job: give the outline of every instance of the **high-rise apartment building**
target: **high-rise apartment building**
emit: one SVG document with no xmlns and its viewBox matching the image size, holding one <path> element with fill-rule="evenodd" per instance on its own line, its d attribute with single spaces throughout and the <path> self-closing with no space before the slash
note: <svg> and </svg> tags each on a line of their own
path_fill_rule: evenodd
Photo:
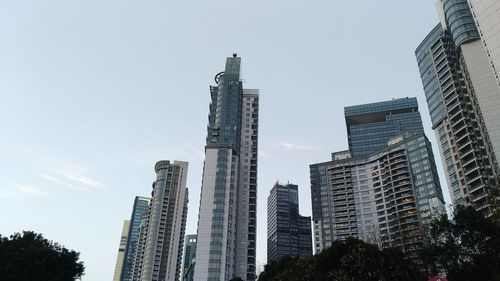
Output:
<svg viewBox="0 0 500 281">
<path fill-rule="evenodd" d="M 124 251 L 124 258 L 123 265 L 120 272 L 118 281 L 128 281 L 132 280 L 131 271 L 132 273 L 132 266 L 134 258 L 135 252 L 139 231 L 139 227 L 141 223 L 141 217 L 148 212 L 150 199 L 145 197 L 136 196 L 134 202 L 131 217 L 129 221 L 129 226 L 127 229 L 127 238 L 125 246 L 123 247 Z"/>
<path fill-rule="evenodd" d="M 194 280 L 199 281 L 226 281 L 236 276 L 246 280 L 255 280 L 256 232 L 257 166 L 258 131 L 258 107 L 259 101 L 258 90 L 244 89 L 240 78 L 241 58 L 235 54 L 226 59 L 225 70 L 215 76 L 216 86 L 210 86 L 211 101 L 209 113 L 201 194 L 197 238 L 196 261 Z"/>
<path fill-rule="evenodd" d="M 389 101 L 346 107 L 345 116 L 348 133 L 349 150 L 332 153 L 332 161 L 310 165 L 311 187 L 313 214 L 315 249 L 317 253 L 331 246 L 332 242 L 350 237 L 355 237 L 382 247 L 397 247 L 410 254 L 421 245 L 423 230 L 434 213 L 444 213 L 444 202 L 430 142 L 425 136 L 416 98 L 404 98 Z"/>
<path fill-rule="evenodd" d="M 312 256 L 312 242 L 311 217 L 299 215 L 298 186 L 293 184 L 282 185 L 277 182 L 271 190 L 270 194 L 267 200 L 267 207 L 268 211 L 267 216 L 267 262 L 278 260 L 285 256 L 291 256 L 295 257 L 308 256 Z"/>
<path fill-rule="evenodd" d="M 195 235 L 186 235 L 185 239 L 183 259 L 183 271 L 181 280 L 184 281 L 192 281 L 194 276 L 195 257 L 196 251 L 197 236 Z"/>
<path fill-rule="evenodd" d="M 498 166 L 500 147 L 500 88 L 498 74 L 500 47 L 500 13 L 498 1 L 480 0 L 438 0 L 437 5 L 441 23 L 435 27 L 419 46 L 415 52 L 433 125 L 437 138 L 450 193 L 454 205 L 470 205 L 487 215 L 491 213 L 488 192 L 488 186 L 493 179 L 500 174 Z"/>
<path fill-rule="evenodd" d="M 123 225 L 120 242 L 115 269 L 113 279 L 113 281 L 119 281 L 121 280 L 122 270 L 124 265 L 125 257 L 125 251 L 127 246 L 128 234 L 129 236 L 130 221 L 126 220 L 125 220 Z"/>
<path fill-rule="evenodd" d="M 134 251 L 130 277 L 131 277 L 131 280 L 136 281 L 140 280 L 140 276 L 144 259 L 144 253 L 146 241 L 146 237 L 148 224 L 149 209 L 148 212 L 144 213 L 141 217 L 136 245 Z"/>
<path fill-rule="evenodd" d="M 500 86 L 500 81 L 499 77 L 500 73 L 500 2 L 496 0 L 469 0 L 469 4 L 478 30 L 489 61 L 498 83 Z"/>
<path fill-rule="evenodd" d="M 187 213 L 188 193 L 186 186 L 186 182 L 188 170 L 188 163 L 180 161 L 160 161 L 155 164 L 156 180 L 153 184 L 152 198 L 147 215 L 143 216 L 139 230 L 134 263 L 132 273 L 133 281 L 178 281 L 182 272 L 181 268 L 182 253 L 186 220 Z"/>
</svg>

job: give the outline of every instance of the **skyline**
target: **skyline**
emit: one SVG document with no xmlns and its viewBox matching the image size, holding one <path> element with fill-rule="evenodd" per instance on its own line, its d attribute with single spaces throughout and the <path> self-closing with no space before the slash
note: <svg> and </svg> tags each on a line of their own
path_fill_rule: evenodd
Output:
<svg viewBox="0 0 500 281">
<path fill-rule="evenodd" d="M 202 158 L 209 98 L 207 87 L 220 69 L 220 61 L 235 51 L 243 57 L 244 87 L 261 89 L 258 218 L 258 241 L 265 240 L 265 202 L 269 189 L 276 180 L 299 184 L 301 215 L 311 215 L 308 170 L 309 163 L 327 161 L 329 153 L 347 148 L 345 133 L 342 107 L 408 96 L 418 97 L 426 132 L 437 151 L 414 54 L 415 47 L 438 21 L 432 1 L 405 3 L 369 3 L 355 20 L 342 11 L 355 11 L 359 6 L 339 2 L 304 4 L 297 1 L 287 4 L 290 11 L 283 11 L 278 3 L 238 4 L 247 12 L 242 23 L 230 12 L 231 31 L 244 30 L 235 38 L 222 40 L 220 49 L 187 48 L 183 51 L 172 47 L 166 35 L 160 36 L 149 29 L 177 36 L 183 41 L 180 48 L 198 44 L 205 46 L 214 39 L 206 37 L 205 32 L 218 40 L 216 29 L 224 23 L 212 23 L 198 32 L 199 24 L 187 28 L 193 38 L 168 27 L 177 20 L 185 24 L 198 16 L 205 20 L 211 18 L 203 8 L 220 13 L 229 12 L 230 8 L 216 8 L 201 3 L 199 10 L 190 10 L 190 3 L 178 4 L 177 11 L 192 12 L 186 19 L 164 19 L 165 3 L 150 1 L 135 13 L 153 16 L 141 23 L 147 32 L 135 26 L 134 5 L 123 6 L 114 23 L 107 21 L 107 15 L 113 13 L 113 6 L 102 5 L 103 11 L 92 9 L 97 3 L 90 1 L 66 6 L 51 4 L 46 7 L 33 5 L 46 14 L 42 17 L 32 8 L 16 20 L 17 13 L 8 7 L 0 9 L 1 34 L 6 34 L 7 44 L 0 47 L 0 58 L 6 63 L 0 66 L 0 90 L 4 102 L 0 103 L 0 123 L 6 134 L 1 141 L 0 211 L 19 210 L 8 217 L 1 216 L 2 236 L 28 229 L 42 232 L 52 239 L 80 252 L 87 268 L 85 280 L 94 281 L 112 278 L 122 221 L 129 217 L 134 195 L 149 196 L 154 162 L 164 159 L 190 161 L 188 184 L 191 190 L 187 234 L 195 233 L 201 181 Z M 343 33 L 337 28 L 366 24 L 366 31 Z M 102 27 L 95 23 L 86 29 L 83 22 L 89 14 L 101 21 Z M 265 244 L 258 244 L 258 262 L 265 260 Z M 177 116 L 192 117 L 177 125 L 167 121 Z M 262 11 L 259 23 L 253 20 L 252 13 Z M 396 32 L 398 24 L 409 33 Z M 439 162 L 440 180 L 446 186 Z M 372 14 L 372 9 L 379 11 L 383 16 Z M 353 44 L 338 44 L 339 40 L 348 41 Z M 146 56 L 147 50 L 159 57 Z M 283 22 L 273 23 L 278 16 Z M 34 19 L 29 23 L 29 11 Z M 283 116 L 290 121 L 283 124 Z M 359 83 L 359 77 L 368 82 Z M 19 205 L 30 206 L 20 210 Z M 72 229 L 61 230 L 62 225 Z M 179 138 L 171 138 L 174 132 Z"/>
</svg>

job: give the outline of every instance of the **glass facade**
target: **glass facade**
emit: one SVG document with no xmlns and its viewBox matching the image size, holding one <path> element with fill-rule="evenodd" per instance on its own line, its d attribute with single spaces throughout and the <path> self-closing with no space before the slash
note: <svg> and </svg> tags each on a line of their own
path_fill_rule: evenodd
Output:
<svg viewBox="0 0 500 281">
<path fill-rule="evenodd" d="M 299 216 L 298 190 L 298 186 L 292 184 L 282 185 L 277 182 L 272 189 L 268 198 L 267 206 L 268 210 L 267 245 L 267 262 L 278 260 L 285 256 L 312 256 L 312 250 L 311 217 Z"/>
<path fill-rule="evenodd" d="M 215 78 L 216 85 L 210 87 L 211 103 L 209 107 L 209 122 L 207 130 L 205 153 L 205 159 L 200 200 L 200 217 L 199 215 L 194 281 L 213 281 L 228 280 L 236 276 L 249 281 L 255 280 L 256 233 L 257 166 L 258 132 L 258 106 L 259 98 L 257 89 L 244 89 L 240 77 L 241 59 L 236 54 L 226 59 L 225 71 L 218 73 Z"/>
<path fill-rule="evenodd" d="M 467 0 L 443 0 L 443 6 L 447 25 L 450 31 L 456 46 L 459 46 L 463 43 L 480 38 L 472 13 L 470 10 Z"/>
<path fill-rule="evenodd" d="M 424 229 L 432 215 L 445 213 L 444 202 L 431 145 L 424 134 L 416 98 L 406 98 L 378 103 L 346 107 L 345 112 L 350 150 L 332 153 L 332 161 L 310 165 L 315 249 L 316 253 L 331 246 L 332 242 L 350 237 L 355 237 L 382 247 L 399 247 L 411 256 L 421 246 Z"/>
<path fill-rule="evenodd" d="M 318 219 L 324 217 L 324 214 L 328 214 L 329 211 L 328 208 L 323 209 L 321 203 L 323 198 L 328 195 L 329 183 L 327 175 L 327 169 L 331 162 L 332 161 L 320 163 L 310 165 L 310 172 L 311 194 L 313 218 Z"/>
<path fill-rule="evenodd" d="M 423 128 L 416 98 L 405 98 L 388 101 L 354 106 L 345 107 L 345 117 L 347 126 L 349 147 L 353 157 L 360 157 L 368 155 L 386 147 L 388 139 L 403 132 L 423 133 Z"/>
<path fill-rule="evenodd" d="M 416 55 L 423 86 L 440 150 L 443 165 L 446 175 L 450 194 L 454 205 L 472 205 L 477 209 L 489 213 L 488 201 L 485 188 L 495 173 L 495 158 L 483 117 L 482 109 L 477 101 L 474 86 L 468 75 L 468 70 L 464 61 L 461 48 L 474 43 L 478 37 L 472 16 L 466 1 L 443 1 L 446 25 L 443 29 L 441 25 L 436 26 L 417 48 Z"/>
<path fill-rule="evenodd" d="M 420 45 L 415 52 L 422 80 L 433 127 L 434 129 L 446 116 L 446 110 L 443 97 L 441 90 L 432 55 L 430 52 L 430 48 L 444 36 L 444 32 L 440 24 L 438 24 Z M 440 59 L 446 59 L 444 54 Z"/>
<path fill-rule="evenodd" d="M 193 280 L 195 263 L 197 235 L 186 235 L 185 240 L 183 259 L 183 272 L 181 280 L 184 281 L 191 281 Z"/>
<path fill-rule="evenodd" d="M 125 258 L 124 265 L 122 269 L 122 273 L 120 281 L 132 281 L 132 266 L 134 258 L 135 252 L 136 247 L 139 234 L 139 229 L 141 222 L 142 216 L 148 212 L 150 202 L 151 198 L 136 196 L 134 201 L 133 208 L 130 221 L 130 225 L 127 244 L 125 252 Z"/>
</svg>

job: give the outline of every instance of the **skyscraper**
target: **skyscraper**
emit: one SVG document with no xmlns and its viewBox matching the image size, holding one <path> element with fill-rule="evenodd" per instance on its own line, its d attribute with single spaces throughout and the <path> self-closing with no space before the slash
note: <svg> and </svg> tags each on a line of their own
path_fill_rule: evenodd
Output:
<svg viewBox="0 0 500 281">
<path fill-rule="evenodd" d="M 183 259 L 183 271 L 181 280 L 184 281 L 192 281 L 194 276 L 194 270 L 195 260 L 196 248 L 197 236 L 195 235 L 186 235 L 185 239 Z"/>
<path fill-rule="evenodd" d="M 310 165 L 311 187 L 316 253 L 330 247 L 333 241 L 354 237 L 385 247 L 397 247 L 410 254 L 421 246 L 423 230 L 434 213 L 444 213 L 444 202 L 430 142 L 424 134 L 416 98 L 404 98 L 389 101 L 346 107 L 345 116 L 348 132 L 349 150 L 332 153 L 332 161 Z"/>
<path fill-rule="evenodd" d="M 285 256 L 291 256 L 296 257 L 312 255 L 312 244 L 311 217 L 299 216 L 298 186 L 293 184 L 282 185 L 277 182 L 271 190 L 267 203 L 268 212 L 267 227 L 267 262 L 278 260 Z"/>
<path fill-rule="evenodd" d="M 211 99 L 206 142 L 197 237 L 196 262 L 194 280 L 199 281 L 226 281 L 236 276 L 246 280 L 255 280 L 256 230 L 257 160 L 258 136 L 258 105 L 259 101 L 258 90 L 244 89 L 240 78 L 241 58 L 235 54 L 226 59 L 225 71 L 218 73 L 215 77 L 216 86 L 210 86 Z"/>
<path fill-rule="evenodd" d="M 125 220 L 123 225 L 121 237 L 120 242 L 115 269 L 114 274 L 113 281 L 120 281 L 122 273 L 122 269 L 124 264 L 125 258 L 125 250 L 127 246 L 128 235 L 129 233 L 130 221 L 126 220 Z"/>
<path fill-rule="evenodd" d="M 139 233 L 139 228 L 141 221 L 142 216 L 148 212 L 150 199 L 151 198 L 136 196 L 134 202 L 131 216 L 130 221 L 130 226 L 128 229 L 126 245 L 124 253 L 124 261 L 119 281 L 128 281 L 132 280 L 131 271 L 132 273 L 132 266 L 135 253 L 136 246 Z"/>
<path fill-rule="evenodd" d="M 416 55 L 434 129 L 438 139 L 440 152 L 450 192 L 454 205 L 470 205 L 487 215 L 491 213 L 487 186 L 499 174 L 498 161 L 500 150 L 500 86 L 497 70 L 499 66 L 500 43 L 495 43 L 496 38 L 500 38 L 500 10 L 494 8 L 499 6 L 498 1 L 480 0 L 445 0 L 437 2 L 438 13 L 442 23 L 437 25 L 417 48 Z"/>
<path fill-rule="evenodd" d="M 478 30 L 489 61 L 498 83 L 500 85 L 499 73 L 500 69 L 500 2 L 496 0 L 469 0 L 469 4 Z"/>
<path fill-rule="evenodd" d="M 152 198 L 147 215 L 143 217 L 139 231 L 139 236 L 136 249 L 136 253 L 132 275 L 134 280 L 143 281 L 175 281 L 179 280 L 181 272 L 181 265 L 183 244 L 187 211 L 188 195 L 188 191 L 186 187 L 186 181 L 188 169 L 188 163 L 179 161 L 160 161 L 155 164 L 156 180 L 153 184 Z"/>
</svg>

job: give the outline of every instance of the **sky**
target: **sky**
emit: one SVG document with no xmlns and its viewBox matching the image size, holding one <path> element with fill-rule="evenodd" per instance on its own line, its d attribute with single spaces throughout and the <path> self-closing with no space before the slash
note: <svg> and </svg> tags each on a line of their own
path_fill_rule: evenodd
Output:
<svg viewBox="0 0 500 281">
<path fill-rule="evenodd" d="M 85 281 L 112 280 L 123 220 L 130 217 L 134 196 L 150 196 L 155 162 L 164 159 L 189 161 L 188 183 L 190 198 L 186 234 L 196 233 L 197 220 L 209 101 L 209 85 L 214 85 L 214 75 L 223 70 L 226 57 L 236 53 L 242 58 L 244 88 L 260 88 L 258 194 L 258 263 L 266 262 L 266 199 L 275 181 L 298 183 L 301 215 L 311 215 L 309 165 L 329 160 L 331 152 L 347 149 L 347 139 L 342 107 L 403 97 L 417 97 L 427 134 L 433 144 L 438 164 L 439 157 L 414 53 L 417 46 L 438 22 L 433 0 L 365 0 L 353 1 L 257 0 L 253 1 L 229 0 L 196 1 L 140 0 L 18 0 L 0 2 L 0 234 L 6 236 L 25 230 L 33 230 L 80 253 L 86 267 Z M 449 197 L 441 165 L 438 165 L 446 201 Z"/>
</svg>

